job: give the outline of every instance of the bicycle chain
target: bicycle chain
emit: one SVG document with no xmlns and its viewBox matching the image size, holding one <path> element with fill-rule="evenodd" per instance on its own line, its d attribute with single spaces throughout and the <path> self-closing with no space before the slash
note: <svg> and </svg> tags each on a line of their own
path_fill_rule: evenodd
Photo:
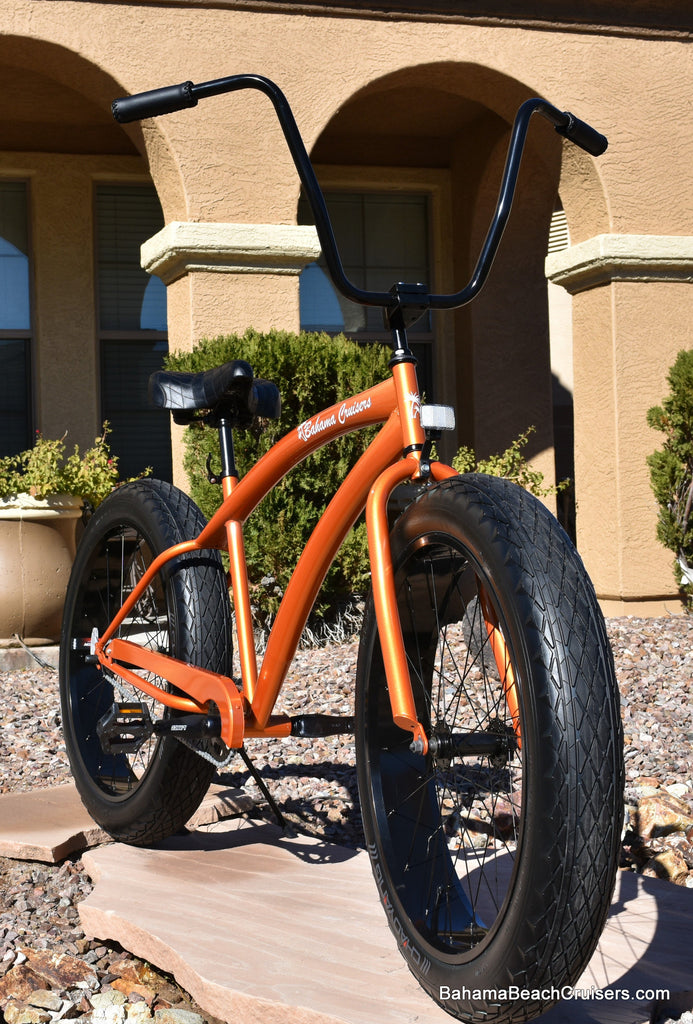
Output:
<svg viewBox="0 0 693 1024">
<path fill-rule="evenodd" d="M 207 751 L 202 749 L 195 745 L 196 741 L 185 739 L 180 736 L 174 737 L 181 743 L 190 749 L 203 759 L 211 763 L 219 769 L 223 769 L 229 765 L 238 752 L 236 749 L 232 749 L 226 748 L 225 744 L 222 744 L 228 752 L 225 758 L 221 760 L 215 757 Z M 196 742 L 210 742 L 206 740 Z"/>
</svg>

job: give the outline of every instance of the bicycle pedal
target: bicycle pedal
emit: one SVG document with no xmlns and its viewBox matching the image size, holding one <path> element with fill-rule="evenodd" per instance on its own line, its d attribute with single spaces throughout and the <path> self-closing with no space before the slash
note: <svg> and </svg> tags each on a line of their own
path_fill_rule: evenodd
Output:
<svg viewBox="0 0 693 1024">
<path fill-rule="evenodd" d="M 130 702 L 126 703 L 114 703 L 107 713 L 97 722 L 96 730 L 104 752 L 109 754 L 128 753 L 136 753 L 147 739 L 154 733 L 154 727 L 147 705 L 140 702 Z"/>
</svg>

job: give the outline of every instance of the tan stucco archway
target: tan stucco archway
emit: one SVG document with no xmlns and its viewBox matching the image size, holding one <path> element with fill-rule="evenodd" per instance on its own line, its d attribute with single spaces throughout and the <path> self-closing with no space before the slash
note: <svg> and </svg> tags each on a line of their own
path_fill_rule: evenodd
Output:
<svg viewBox="0 0 693 1024">
<path fill-rule="evenodd" d="M 530 86 L 478 64 L 444 62 L 410 67 L 373 80 L 340 105 L 315 142 L 311 153 L 326 187 L 403 188 L 427 190 L 433 198 L 432 230 L 437 239 L 433 287 L 439 291 L 454 290 L 467 280 L 477 258 L 496 201 L 512 120 L 521 103 L 536 92 Z M 480 298 L 467 309 L 437 317 L 438 393 L 457 406 L 458 441 L 474 445 L 481 456 L 502 449 L 530 425 L 536 428 L 528 450 L 549 481 L 553 479 L 553 445 L 548 314 L 544 268 L 550 221 L 559 189 L 574 237 L 605 226 L 606 203 L 592 158 L 575 159 L 548 126 L 537 118 L 529 137 L 514 210 L 493 273 Z"/>
<path fill-rule="evenodd" d="M 381 103 L 388 87 L 403 95 L 413 71 L 427 89 L 449 95 L 448 70 L 466 67 L 470 72 L 436 116 L 476 102 L 486 145 L 475 171 L 463 146 L 454 153 L 460 179 L 477 186 L 457 204 L 460 211 L 476 203 L 480 218 L 452 232 L 471 241 L 457 259 L 469 260 L 492 189 L 485 183 L 500 166 L 503 137 L 518 101 L 531 92 L 568 108 L 610 135 L 610 150 L 596 162 L 571 149 L 562 152 L 548 125 L 539 126 L 526 168 L 531 194 L 559 193 L 568 218 L 571 247 L 548 272 L 573 295 L 579 548 L 609 610 L 677 608 L 669 556 L 655 540 L 656 509 L 647 478 L 646 456 L 661 440 L 645 424 L 646 409 L 661 400 L 677 349 L 692 345 L 690 277 L 693 260 L 693 207 L 690 184 L 693 143 L 680 114 L 691 93 L 689 28 L 680 28 L 672 4 L 649 6 L 647 16 L 613 15 L 606 4 L 596 5 L 592 22 L 565 3 L 557 5 L 555 18 L 536 24 L 525 9 L 506 4 L 502 23 L 466 12 L 382 15 L 360 4 L 346 13 L 335 5 L 219 2 L 74 0 L 40 4 L 30 0 L 0 0 L 7 35 L 0 39 L 0 64 L 39 73 L 93 102 L 77 104 L 85 138 L 99 139 L 113 96 L 191 79 L 197 82 L 244 70 L 268 75 L 286 91 L 309 150 L 314 149 L 339 110 L 361 95 Z M 311 248 L 294 229 L 298 186 L 284 143 L 264 97 L 247 95 L 212 100 L 161 121 L 109 136 L 127 150 L 62 149 L 56 135 L 35 119 L 31 161 L 23 158 L 18 139 L 9 137 L 2 166 L 11 173 L 34 173 L 39 166 L 59 168 L 74 187 L 56 211 L 34 203 L 34 222 L 48 253 L 58 223 L 71 216 L 89 226 L 79 197 L 93 173 L 137 173 L 156 182 L 168 224 L 182 223 L 183 249 L 222 225 L 217 265 L 184 267 L 169 287 L 169 320 L 173 347 L 187 347 L 204 333 L 299 323 L 295 267 Z M 545 346 L 545 315 L 539 307 L 538 242 L 528 293 L 517 284 L 499 305 L 490 290 L 448 327 L 464 357 L 463 387 L 452 373 L 449 385 L 463 397 L 469 437 L 489 423 L 511 433 L 513 404 L 486 411 L 478 398 L 503 384 L 503 352 L 515 352 L 518 380 L 537 402 L 547 402 L 545 383 L 528 381 L 522 344 Z M 58 378 L 63 392 L 54 401 L 79 410 L 79 420 L 94 419 L 94 379 L 66 347 L 60 376 L 60 333 L 78 322 L 84 340 L 94 325 L 91 255 L 86 245 L 72 267 L 44 264 L 44 329 L 56 358 L 38 367 L 35 379 L 47 410 Z M 525 278 L 526 230 L 544 233 L 549 210 L 517 210 L 496 272 L 502 281 Z M 242 264 L 264 244 L 266 224 L 274 265 L 266 273 Z M 453 208 L 450 165 L 434 166 L 426 168 Z M 14 125 L 14 92 L 5 91 L 5 122 Z M 496 351 L 484 349 L 479 340 L 495 332 L 502 342 Z M 414 152 L 401 170 L 411 174 L 421 160 Z M 497 313 L 515 305 L 517 316 L 498 319 Z M 439 236 L 444 267 L 447 240 Z M 489 448 L 498 441 L 484 431 Z"/>
<path fill-rule="evenodd" d="M 183 193 L 171 159 L 163 159 L 168 147 L 156 128 L 147 132 L 147 146 L 141 132 L 128 137 L 110 115 L 110 101 L 124 89 L 109 74 L 70 49 L 47 41 L 14 36 L 0 36 L 0 93 L 13 99 L 3 113 L 3 151 L 0 155 L 0 174 L 27 182 L 31 197 L 32 309 L 33 425 L 51 438 L 68 433 L 68 443 L 90 444 L 101 426 L 98 330 L 95 318 L 96 289 L 93 245 L 93 190 L 96 182 L 150 182 L 149 162 L 158 170 L 160 194 L 172 210 Z"/>
</svg>

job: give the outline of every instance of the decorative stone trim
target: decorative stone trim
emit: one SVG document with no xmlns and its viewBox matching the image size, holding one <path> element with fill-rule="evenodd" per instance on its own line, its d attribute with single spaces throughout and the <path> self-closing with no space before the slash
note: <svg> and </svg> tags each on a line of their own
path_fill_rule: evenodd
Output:
<svg viewBox="0 0 693 1024">
<path fill-rule="evenodd" d="M 311 225 L 244 224 L 197 222 L 171 222 L 155 235 L 144 242 L 141 248 L 141 264 L 146 271 L 160 277 L 167 285 L 188 273 L 198 271 L 230 273 L 250 273 L 299 274 L 305 265 L 318 259 L 321 251 L 315 227 Z"/>
<path fill-rule="evenodd" d="M 643 282 L 662 281 L 693 282 L 693 236 L 668 236 L 604 234 L 557 252 L 549 253 L 545 263 L 545 273 L 549 280 L 564 287 L 572 294 L 614 281 L 638 281 Z"/>
</svg>

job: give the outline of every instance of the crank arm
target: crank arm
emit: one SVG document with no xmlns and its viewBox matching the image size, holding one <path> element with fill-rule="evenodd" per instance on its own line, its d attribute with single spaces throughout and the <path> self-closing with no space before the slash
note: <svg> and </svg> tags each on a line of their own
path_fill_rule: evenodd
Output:
<svg viewBox="0 0 693 1024">
<path fill-rule="evenodd" d="M 114 638 L 103 648 L 97 651 L 103 666 L 143 692 L 170 707 L 189 713 L 207 712 L 210 701 L 216 705 L 221 721 L 221 738 L 229 748 L 239 748 L 243 745 L 244 725 L 244 708 L 243 699 L 232 679 L 186 663 L 172 657 L 125 640 Z M 166 680 L 186 696 L 168 692 L 132 671 L 133 667 L 154 674 Z"/>
</svg>

